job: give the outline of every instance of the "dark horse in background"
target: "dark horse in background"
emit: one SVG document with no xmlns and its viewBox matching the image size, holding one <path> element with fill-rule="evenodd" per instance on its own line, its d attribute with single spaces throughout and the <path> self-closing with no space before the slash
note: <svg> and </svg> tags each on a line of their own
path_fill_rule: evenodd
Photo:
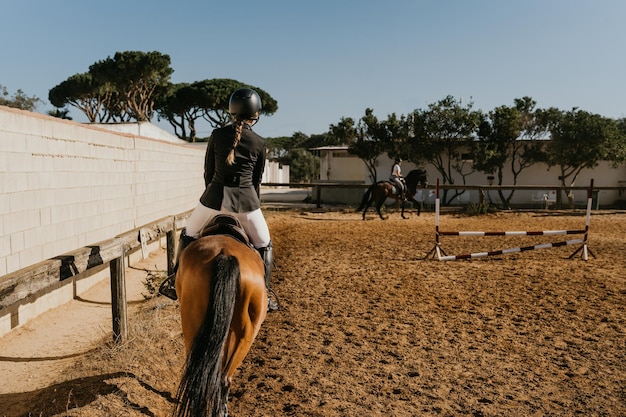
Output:
<svg viewBox="0 0 626 417">
<path fill-rule="evenodd" d="M 232 216 L 218 215 L 203 232 L 203 236 L 184 249 L 180 256 L 176 280 L 176 291 L 179 297 L 182 328 L 187 355 L 184 371 L 177 393 L 177 401 L 173 415 L 177 417 L 196 417 L 200 416 L 223 417 L 228 416 L 227 405 L 229 388 L 236 369 L 242 363 L 258 333 L 267 313 L 268 300 L 265 285 L 264 263 L 258 253 L 250 244 L 238 221 Z"/>
<path fill-rule="evenodd" d="M 407 200 L 417 204 L 419 217 L 421 210 L 421 203 L 414 199 L 419 183 L 424 188 L 427 184 L 427 175 L 425 170 L 419 169 L 411 170 L 405 177 L 406 189 L 406 196 L 400 195 L 400 190 L 396 190 L 397 187 L 389 181 L 382 180 L 375 183 L 370 186 L 364 195 L 360 205 L 356 211 L 363 211 L 364 221 L 367 210 L 372 203 L 375 207 L 381 219 L 385 219 L 381 212 L 381 207 L 387 198 L 391 198 L 401 202 L 402 212 L 402 218 L 406 218 L 404 214 L 405 208 L 405 204 Z"/>
</svg>

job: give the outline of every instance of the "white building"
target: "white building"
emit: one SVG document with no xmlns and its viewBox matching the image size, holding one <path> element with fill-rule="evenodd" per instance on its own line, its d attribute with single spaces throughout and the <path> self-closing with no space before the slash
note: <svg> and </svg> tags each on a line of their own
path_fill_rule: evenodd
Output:
<svg viewBox="0 0 626 417">
<path fill-rule="evenodd" d="M 319 183 L 370 184 L 369 171 L 361 159 L 349 153 L 347 146 L 311 148 L 320 157 L 320 172 Z M 559 170 L 555 167 L 549 168 L 546 164 L 539 163 L 522 171 L 517 180 L 517 186 L 545 186 L 544 190 L 516 190 L 511 205 L 532 205 L 537 206 L 543 204 L 546 193 L 550 200 L 555 196 L 554 187 L 560 187 Z M 594 187 L 626 187 L 626 164 L 614 169 L 610 162 L 603 162 L 592 170 L 583 170 L 577 178 L 576 186 L 584 187 L 590 185 L 590 180 L 594 179 Z M 363 193 L 362 189 L 323 189 L 322 201 L 350 204 L 358 204 Z M 620 190 L 599 190 L 595 197 L 597 206 L 614 206 L 619 201 L 626 201 L 626 194 Z M 376 161 L 377 181 L 389 179 L 393 161 L 383 153 Z M 475 172 L 466 177 L 466 186 L 488 185 L 495 185 L 489 175 L 481 172 Z M 466 190 L 454 204 L 463 204 L 479 201 L 479 190 Z M 574 201 L 577 206 L 587 204 L 587 190 L 574 190 Z M 439 175 L 431 164 L 422 166 L 428 173 L 429 184 L 435 183 Z M 402 165 L 402 170 L 405 175 L 417 166 L 405 160 Z M 488 196 L 496 205 L 500 203 L 497 192 L 491 191 Z M 512 185 L 512 176 L 504 174 L 503 186 Z M 455 184 L 462 185 L 463 178 L 459 176 L 454 178 Z"/>
</svg>

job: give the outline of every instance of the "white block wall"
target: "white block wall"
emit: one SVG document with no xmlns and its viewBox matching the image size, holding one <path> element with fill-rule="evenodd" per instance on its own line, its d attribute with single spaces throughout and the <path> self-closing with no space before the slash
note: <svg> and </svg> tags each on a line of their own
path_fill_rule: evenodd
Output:
<svg viewBox="0 0 626 417">
<path fill-rule="evenodd" d="M 283 165 L 281 166 L 278 162 L 266 161 L 265 167 L 262 178 L 262 183 L 290 183 L 289 170 L 289 165 Z"/>
<path fill-rule="evenodd" d="M 205 147 L 150 138 L 118 132 L 34 113 L 0 106 L 0 276 L 4 275 L 87 245 L 102 241 L 164 217 L 182 213 L 195 207 L 204 188 L 203 171 Z"/>
</svg>

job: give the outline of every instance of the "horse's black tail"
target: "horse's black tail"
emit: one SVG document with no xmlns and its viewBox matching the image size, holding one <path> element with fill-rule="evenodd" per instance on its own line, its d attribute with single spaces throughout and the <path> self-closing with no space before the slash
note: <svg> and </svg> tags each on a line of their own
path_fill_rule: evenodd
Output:
<svg viewBox="0 0 626 417">
<path fill-rule="evenodd" d="M 357 212 L 363 210 L 367 205 L 371 197 L 372 192 L 374 188 L 376 185 L 376 183 L 373 183 L 367 190 L 363 197 L 360 205 L 356 210 Z"/>
<path fill-rule="evenodd" d="M 189 416 L 206 416 L 207 409 L 211 410 L 210 416 L 220 416 L 226 406 L 224 403 L 222 373 L 222 361 L 224 346 L 233 315 L 234 307 L 239 284 L 240 268 L 237 258 L 219 253 L 211 265 L 212 289 L 210 300 L 202 325 L 195 338 L 186 361 L 185 368 L 177 394 L 178 403 L 175 408 L 173 415 L 178 417 Z"/>
</svg>

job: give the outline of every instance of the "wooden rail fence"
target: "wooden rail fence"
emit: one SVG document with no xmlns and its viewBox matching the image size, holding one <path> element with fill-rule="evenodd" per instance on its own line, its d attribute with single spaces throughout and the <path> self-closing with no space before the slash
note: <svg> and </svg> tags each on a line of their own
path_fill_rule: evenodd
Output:
<svg viewBox="0 0 626 417">
<path fill-rule="evenodd" d="M 11 329 L 19 325 L 19 305 L 35 302 L 37 298 L 68 283 L 68 279 L 79 279 L 95 271 L 97 267 L 108 266 L 110 275 L 113 337 L 115 341 L 123 341 L 128 337 L 125 268 L 125 261 L 128 255 L 139 250 L 148 243 L 166 237 L 168 274 L 173 271 L 177 230 L 182 229 L 191 211 L 179 215 L 166 217 L 107 240 L 86 246 L 0 277 L 0 315 L 11 314 Z"/>
</svg>

